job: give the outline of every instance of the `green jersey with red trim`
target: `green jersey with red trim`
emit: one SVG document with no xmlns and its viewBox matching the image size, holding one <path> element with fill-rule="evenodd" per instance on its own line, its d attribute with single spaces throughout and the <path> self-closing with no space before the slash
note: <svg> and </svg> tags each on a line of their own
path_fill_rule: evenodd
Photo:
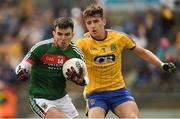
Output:
<svg viewBox="0 0 180 119">
<path fill-rule="evenodd" d="M 64 51 L 62 50 L 54 44 L 54 40 L 52 37 L 51 39 L 45 40 L 38 43 L 34 45 L 24 59 L 32 65 L 29 75 L 29 92 L 30 96 L 37 98 L 45 98 L 51 100 L 57 99 L 62 97 L 66 95 L 67 93 L 65 89 L 66 87 L 66 80 L 63 75 L 62 71 L 62 67 L 63 65 L 68 59 L 76 57 L 77 58 L 83 59 L 84 57 L 80 49 L 78 49 L 72 42 L 70 45 L 69 49 L 68 49 Z"/>
</svg>

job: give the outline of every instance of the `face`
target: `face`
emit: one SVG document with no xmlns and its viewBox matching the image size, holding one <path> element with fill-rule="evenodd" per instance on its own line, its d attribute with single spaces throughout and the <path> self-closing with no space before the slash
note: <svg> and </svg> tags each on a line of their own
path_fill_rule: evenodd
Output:
<svg viewBox="0 0 180 119">
<path fill-rule="evenodd" d="M 71 41 L 74 35 L 74 34 L 71 28 L 70 27 L 66 29 L 59 29 L 57 26 L 54 32 L 53 30 L 53 34 L 54 38 L 57 42 L 58 46 L 64 50 L 66 50 L 68 48 Z"/>
<path fill-rule="evenodd" d="M 104 27 L 106 23 L 106 20 L 104 18 L 96 17 L 88 17 L 87 19 L 86 17 L 85 23 L 88 30 L 93 37 L 97 39 L 103 39 L 105 36 L 105 31 Z"/>
</svg>

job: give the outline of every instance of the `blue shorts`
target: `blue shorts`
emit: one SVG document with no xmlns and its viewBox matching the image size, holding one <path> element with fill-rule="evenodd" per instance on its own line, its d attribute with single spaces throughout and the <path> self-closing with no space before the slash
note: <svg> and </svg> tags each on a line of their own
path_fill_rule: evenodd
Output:
<svg viewBox="0 0 180 119">
<path fill-rule="evenodd" d="M 88 107 L 89 109 L 95 107 L 99 107 L 103 108 L 107 113 L 110 110 L 114 112 L 114 110 L 118 105 L 124 103 L 122 102 L 130 101 L 128 100 L 134 101 L 134 99 L 131 94 L 127 88 L 123 88 L 116 90 L 112 91 L 108 91 L 96 92 L 91 93 L 86 95 L 86 97 L 88 101 Z"/>
</svg>

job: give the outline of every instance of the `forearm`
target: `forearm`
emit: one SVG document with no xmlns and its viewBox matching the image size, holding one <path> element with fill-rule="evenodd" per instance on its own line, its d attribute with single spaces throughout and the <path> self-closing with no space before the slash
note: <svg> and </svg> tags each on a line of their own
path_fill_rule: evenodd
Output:
<svg viewBox="0 0 180 119">
<path fill-rule="evenodd" d="M 142 46 L 136 46 L 134 50 L 135 53 L 143 59 L 146 60 L 146 61 L 151 63 L 152 64 L 153 64 L 158 67 L 162 67 L 160 68 L 169 73 L 172 73 L 176 71 L 176 68 L 174 64 L 170 62 L 171 63 L 164 63 L 155 55 L 150 51 L 141 47 Z"/>
<path fill-rule="evenodd" d="M 152 64 L 153 64 L 158 67 L 160 67 L 163 62 L 155 55 L 150 51 L 145 49 L 142 54 L 143 55 L 140 55 L 141 58 L 151 63 Z"/>
<path fill-rule="evenodd" d="M 140 57 L 146 61 L 149 62 L 154 65 L 158 67 L 160 67 L 162 63 L 162 61 L 155 55 L 150 51 L 146 49 L 144 49 L 144 48 L 140 46 L 136 46 L 134 50 L 135 53 Z"/>
</svg>

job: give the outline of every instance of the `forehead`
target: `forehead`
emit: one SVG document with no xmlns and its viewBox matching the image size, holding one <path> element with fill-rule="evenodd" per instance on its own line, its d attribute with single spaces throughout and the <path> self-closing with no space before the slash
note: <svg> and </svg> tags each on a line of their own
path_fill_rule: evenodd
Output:
<svg viewBox="0 0 180 119">
<path fill-rule="evenodd" d="M 85 22 L 97 20 L 102 20 L 104 19 L 98 16 L 94 16 L 92 17 L 87 17 L 85 20 Z"/>
<path fill-rule="evenodd" d="M 67 33 L 68 32 L 72 32 L 72 31 L 71 27 L 66 28 L 62 28 L 56 27 L 55 30 L 57 32 Z"/>
</svg>

